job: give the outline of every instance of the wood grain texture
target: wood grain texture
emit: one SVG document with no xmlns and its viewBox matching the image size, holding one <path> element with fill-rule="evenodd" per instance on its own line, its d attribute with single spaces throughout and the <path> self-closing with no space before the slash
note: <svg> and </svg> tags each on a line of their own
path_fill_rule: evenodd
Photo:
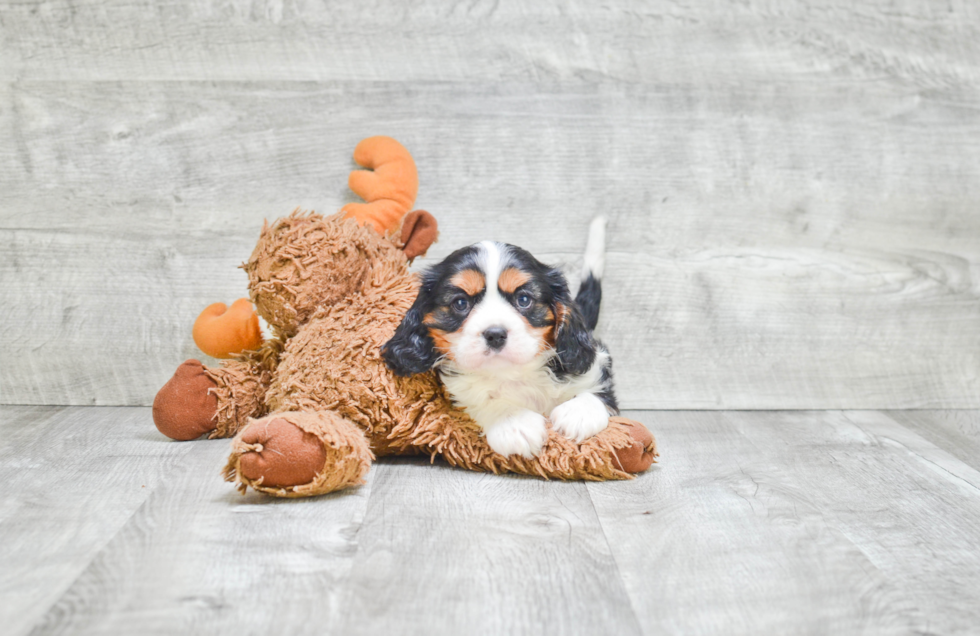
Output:
<svg viewBox="0 0 980 636">
<path fill-rule="evenodd" d="M 233 267 L 248 257 L 264 217 L 279 217 L 298 205 L 331 212 L 352 198 L 345 186 L 352 148 L 364 136 L 383 132 L 403 140 L 417 158 L 421 179 L 418 205 L 439 217 L 443 236 L 424 265 L 462 245 L 489 238 L 521 244 L 545 260 L 576 264 L 590 217 L 600 212 L 610 216 L 610 251 L 600 332 L 614 354 L 621 403 L 628 408 L 980 408 L 980 118 L 980 41 L 976 7 L 913 1 L 889 9 L 874 3 L 747 2 L 727 7 L 673 3 L 418 3 L 409 11 L 387 5 L 359 4 L 193 2 L 164 8 L 142 0 L 117 3 L 1 3 L 0 112 L 0 284 L 15 300 L 0 307 L 0 403 L 146 405 L 181 360 L 198 355 L 189 335 L 194 316 L 206 305 L 243 296 L 245 277 Z"/>
<path fill-rule="evenodd" d="M 629 407 L 975 406 L 980 353 L 978 276 L 980 219 L 970 208 L 978 192 L 957 195 L 954 190 L 977 189 L 980 146 L 975 122 L 952 126 L 945 133 L 911 124 L 869 131 L 869 118 L 842 125 L 817 86 L 792 99 L 830 146 L 760 156 L 759 175 L 784 174 L 762 190 L 740 186 L 728 154 L 741 146 L 742 131 L 723 125 L 702 140 L 658 133 L 672 116 L 694 130 L 700 120 L 670 98 L 615 87 L 559 90 L 529 99 L 524 91 L 433 86 L 392 120 L 388 104 L 402 102 L 409 92 L 402 86 L 271 87 L 138 84 L 98 86 L 41 87 L 42 99 L 19 86 L 8 95 L 44 123 L 39 130 L 14 124 L 30 137 L 31 173 L 12 155 L 4 179 L 14 205 L 4 206 L 0 279 L 19 301 L 2 308 L 7 363 L 0 368 L 0 398 L 5 402 L 147 404 L 180 361 L 197 354 L 189 330 L 200 307 L 244 294 L 244 275 L 233 268 L 249 254 L 263 217 L 284 214 L 297 203 L 332 211 L 344 202 L 339 185 L 350 166 L 347 151 L 375 120 L 414 148 L 424 176 L 419 204 L 441 216 L 443 232 L 432 258 L 487 236 L 522 244 L 546 260 L 575 263 L 589 218 L 599 210 L 611 215 L 609 263 L 600 332 L 613 350 L 622 404 Z M 834 166 L 832 142 L 857 139 L 872 148 L 845 169 Z M 766 116 L 767 99 L 755 98 L 756 115 L 773 141 L 802 123 Z M 959 182 L 932 179 L 935 167 L 912 156 L 951 161 L 950 147 L 960 153 Z M 701 180 L 690 172 L 697 166 L 725 179 L 723 196 L 703 197 Z M 867 161 L 885 142 L 909 147 L 907 158 L 885 165 Z M 366 105 L 325 119 L 312 116 L 339 100 Z M 887 200 L 871 200 L 866 184 L 889 182 L 894 192 Z M 453 134 L 453 144 L 422 134 L 428 125 Z M 919 119 L 939 117 L 940 105 L 922 105 Z M 829 183 L 806 183 L 819 162 Z M 567 117 L 556 119 L 544 104 L 558 104 Z M 829 205 L 818 198 L 831 190 L 842 203 Z M 693 156 L 682 164 L 667 164 L 669 154 Z M 792 168 L 805 151 L 809 167 Z M 114 125 L 136 132 L 113 137 Z"/>
<path fill-rule="evenodd" d="M 149 634 L 246 632 L 253 633 L 292 633 L 327 632 L 343 609 L 339 603 L 356 548 L 353 541 L 366 504 L 369 485 L 352 492 L 297 503 L 271 499 L 254 493 L 242 497 L 220 478 L 218 470 L 228 450 L 227 441 L 197 442 L 173 478 L 160 487 L 39 621 L 33 633 L 145 633 Z"/>
<path fill-rule="evenodd" d="M 652 471 L 627 484 L 589 484 L 589 490 L 639 619 L 647 633 L 971 633 L 980 619 L 975 596 L 980 580 L 980 558 L 974 549 L 980 518 L 980 473 L 882 414 L 873 412 L 824 412 L 678 413 L 634 413 L 657 434 L 664 461 Z"/>
<path fill-rule="evenodd" d="M 701 634 L 761 633 L 970 634 L 979 622 L 980 556 L 980 471 L 882 412 L 629 412 L 654 430 L 661 452 L 660 463 L 633 481 L 582 484 L 470 473 L 419 459 L 379 461 L 362 488 L 314 499 L 282 500 L 239 494 L 217 474 L 228 448 L 227 440 L 171 443 L 153 429 L 148 408 L 0 406 L 0 477 L 7 488 L 0 504 L 0 611 L 4 634 L 324 633 Z M 948 420 L 948 414 L 919 412 L 917 421 Z"/>
<path fill-rule="evenodd" d="M 483 0 L 464 2 L 363 3 L 345 4 L 298 1 L 219 2 L 199 0 L 163 5 L 147 0 L 124 0 L 110 4 L 56 0 L 39 4 L 6 0 L 0 4 L 5 34 L 0 69 L 10 79 L 89 80 L 216 80 L 495 81 L 586 82 L 608 78 L 626 82 L 659 83 L 696 81 L 727 84 L 830 71 L 876 80 L 884 76 L 922 76 L 938 87 L 978 80 L 976 63 L 980 58 L 980 10 L 965 1 L 941 4 L 918 0 L 896 4 L 840 0 L 819 2 L 754 0 L 723 4 L 622 0 L 599 3 L 585 1 Z"/>
<path fill-rule="evenodd" d="M 24 633 L 31 628 L 87 568 L 112 537 L 129 522 L 158 484 L 165 482 L 191 446 L 166 442 L 154 428 L 147 408 L 99 408 L 17 407 L 0 407 L 0 477 L 5 489 L 0 501 L 0 612 L 1 631 L 8 634 Z"/>
<path fill-rule="evenodd" d="M 422 631 L 433 634 L 641 634 L 641 630 L 620 579 L 584 483 L 551 483 L 531 478 L 505 477 L 467 472 L 420 460 L 379 463 L 367 512 L 357 537 L 358 549 L 342 605 L 345 609 L 337 634 L 369 634 Z M 435 507 L 440 511 L 437 515 L 427 513 Z"/>
<path fill-rule="evenodd" d="M 949 454 L 975 469 L 980 470 L 980 418 L 975 411 L 967 410 L 909 410 L 907 411 L 886 411 L 889 417 Z"/>
</svg>

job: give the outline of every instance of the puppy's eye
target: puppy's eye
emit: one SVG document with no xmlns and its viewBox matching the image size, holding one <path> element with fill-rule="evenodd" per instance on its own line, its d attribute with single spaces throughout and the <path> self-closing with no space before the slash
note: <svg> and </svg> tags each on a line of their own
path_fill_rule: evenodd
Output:
<svg viewBox="0 0 980 636">
<path fill-rule="evenodd" d="M 458 312 L 462 312 L 466 311 L 469 307 L 469 301 L 467 298 L 459 297 L 452 301 L 451 306 L 454 310 Z"/>
<path fill-rule="evenodd" d="M 524 309 L 530 307 L 532 300 L 529 294 L 523 292 L 518 294 L 516 298 L 516 303 L 518 307 Z"/>
</svg>

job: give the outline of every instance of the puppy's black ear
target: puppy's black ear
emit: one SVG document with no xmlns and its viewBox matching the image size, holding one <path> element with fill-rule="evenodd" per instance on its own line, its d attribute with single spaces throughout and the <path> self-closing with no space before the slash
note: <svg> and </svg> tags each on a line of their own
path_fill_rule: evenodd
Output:
<svg viewBox="0 0 980 636">
<path fill-rule="evenodd" d="M 433 340 L 423 322 L 423 316 L 420 306 L 421 292 L 420 297 L 406 315 L 396 330 L 394 335 L 382 348 L 382 356 L 388 368 L 397 375 L 405 377 L 424 372 L 430 370 L 438 358 Z"/>
<path fill-rule="evenodd" d="M 584 374 L 590 369 L 596 359 L 596 346 L 591 333 L 587 328 L 581 313 L 574 304 L 561 306 L 556 314 L 561 317 L 556 326 L 555 346 L 556 356 L 549 362 L 557 376 Z"/>
<path fill-rule="evenodd" d="M 558 269 L 550 271 L 547 277 L 553 296 L 552 308 L 556 321 L 554 343 L 556 354 L 549 364 L 556 376 L 579 375 L 588 371 L 594 363 L 596 356 L 596 345 L 591 332 L 587 327 L 580 310 L 571 297 L 564 277 Z"/>
</svg>

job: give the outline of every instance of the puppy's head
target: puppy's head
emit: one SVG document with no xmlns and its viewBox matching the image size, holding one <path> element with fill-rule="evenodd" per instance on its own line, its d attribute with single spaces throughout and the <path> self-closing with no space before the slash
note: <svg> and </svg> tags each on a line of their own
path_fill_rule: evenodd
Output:
<svg viewBox="0 0 980 636">
<path fill-rule="evenodd" d="M 544 265 L 522 248 L 486 241 L 456 251 L 424 273 L 419 296 L 382 352 L 386 363 L 397 375 L 410 375 L 426 371 L 442 360 L 450 361 L 461 371 L 492 370 L 525 364 L 542 355 L 564 357 L 575 369 L 561 360 L 555 361 L 556 370 L 575 372 L 587 358 L 586 370 L 594 358 L 591 338 L 570 298 L 566 281 L 559 270 Z"/>
</svg>

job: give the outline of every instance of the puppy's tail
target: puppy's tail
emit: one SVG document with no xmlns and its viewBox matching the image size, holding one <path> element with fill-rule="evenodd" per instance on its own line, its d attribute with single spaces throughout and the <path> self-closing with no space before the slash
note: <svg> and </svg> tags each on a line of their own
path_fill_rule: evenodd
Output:
<svg viewBox="0 0 980 636">
<path fill-rule="evenodd" d="M 601 216 L 594 218 L 590 225 L 582 272 L 582 280 L 575 301 L 579 308 L 584 319 L 587 329 L 594 330 L 597 324 L 602 294 L 601 289 L 601 280 L 603 272 L 605 257 L 605 235 L 606 221 L 605 217 Z"/>
</svg>

